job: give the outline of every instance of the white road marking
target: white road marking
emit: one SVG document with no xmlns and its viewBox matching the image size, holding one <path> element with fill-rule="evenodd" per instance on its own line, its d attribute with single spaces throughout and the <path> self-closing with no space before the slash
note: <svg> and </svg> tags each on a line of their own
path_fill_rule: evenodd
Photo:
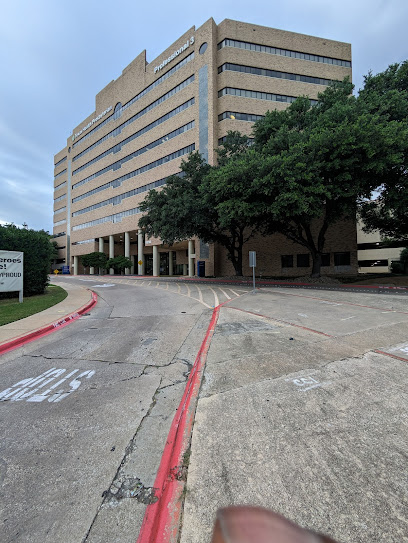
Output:
<svg viewBox="0 0 408 543">
<path fill-rule="evenodd" d="M 202 292 L 199 286 L 197 285 L 195 285 L 197 289 L 199 297 L 199 300 L 202 304 L 203 302 L 203 297 Z"/>
<path fill-rule="evenodd" d="M 289 381 L 296 385 L 300 391 L 307 391 L 316 388 L 318 388 L 326 384 L 330 384 L 330 382 L 320 382 L 316 379 L 310 376 L 306 377 L 305 377 L 294 379 L 285 379 L 285 381 Z"/>
<path fill-rule="evenodd" d="M 229 288 L 229 289 L 234 295 L 238 297 L 239 296 L 241 295 L 235 291 L 231 288 Z M 244 291 L 242 292 L 246 292 L 248 291 Z"/>
<path fill-rule="evenodd" d="M 91 288 L 104 288 L 113 287 L 116 285 L 114 284 L 102 284 L 100 285 L 92 285 Z"/>
<path fill-rule="evenodd" d="M 343 304 L 340 303 L 337 303 L 328 301 L 321 301 L 318 303 L 322 304 L 333 305 L 339 306 Z"/>
<path fill-rule="evenodd" d="M 298 316 L 305 317 L 307 318 L 308 316 L 307 315 L 302 313 L 298 313 Z"/>
<path fill-rule="evenodd" d="M 340 319 L 343 321 L 351 319 L 357 317 L 355 316 L 351 316 L 346 318 Z"/>
<path fill-rule="evenodd" d="M 215 307 L 217 307 L 219 304 L 219 300 L 217 295 L 215 291 L 212 287 L 209 287 L 210 289 L 213 293 L 215 301 L 214 306 Z"/>
<path fill-rule="evenodd" d="M 0 401 L 20 401 L 25 400 L 28 402 L 40 403 L 45 400 L 49 402 L 58 402 L 65 398 L 73 392 L 78 389 L 81 384 L 80 378 L 90 378 L 95 374 L 95 370 L 86 370 L 69 382 L 69 390 L 60 389 L 55 391 L 52 395 L 49 394 L 80 370 L 78 369 L 73 370 L 41 393 L 36 393 L 48 384 L 64 374 L 68 370 L 64 369 L 51 368 L 39 376 L 32 378 L 24 379 L 0 393 Z"/>
<path fill-rule="evenodd" d="M 221 287 L 218 287 L 219 289 L 229 301 L 231 298 Z"/>
</svg>

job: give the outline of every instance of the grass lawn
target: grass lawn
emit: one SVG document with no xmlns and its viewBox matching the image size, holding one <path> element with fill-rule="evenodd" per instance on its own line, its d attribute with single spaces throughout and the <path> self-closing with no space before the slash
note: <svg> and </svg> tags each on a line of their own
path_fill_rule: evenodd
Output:
<svg viewBox="0 0 408 543">
<path fill-rule="evenodd" d="M 61 287 L 53 285 L 49 285 L 46 289 L 45 294 L 25 297 L 21 305 L 18 301 L 18 295 L 16 298 L 4 299 L 0 300 L 0 326 L 19 320 L 37 313 L 51 307 L 66 298 L 67 292 Z"/>
</svg>

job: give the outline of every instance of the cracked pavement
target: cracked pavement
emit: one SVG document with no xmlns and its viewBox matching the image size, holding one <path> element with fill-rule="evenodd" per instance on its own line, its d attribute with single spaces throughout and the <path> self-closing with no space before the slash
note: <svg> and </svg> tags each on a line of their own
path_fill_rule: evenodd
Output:
<svg viewBox="0 0 408 543">
<path fill-rule="evenodd" d="M 231 505 L 257 505 L 273 509 L 299 524 L 347 543 L 408 542 L 408 487 L 406 473 L 408 453 L 408 396 L 406 386 L 408 375 L 408 307 L 406 297 L 311 290 L 263 289 L 254 295 L 248 294 L 222 307 L 209 352 L 196 412 L 184 507 L 181 543 L 199 543 L 210 541 L 217 508 Z"/>
<path fill-rule="evenodd" d="M 90 543 L 116 541 L 135 543 L 146 507 L 152 500 L 152 488 L 169 428 L 185 387 L 185 383 L 208 325 L 211 311 L 197 301 L 158 289 L 135 289 L 125 284 L 115 284 L 112 288 L 94 289 L 98 294 L 98 304 L 92 311 L 67 327 L 1 357 L 0 362 L 1 391 L 10 390 L 0 402 L 1 435 L 0 447 L 0 540 L 5 543 L 17 542 Z"/>
</svg>

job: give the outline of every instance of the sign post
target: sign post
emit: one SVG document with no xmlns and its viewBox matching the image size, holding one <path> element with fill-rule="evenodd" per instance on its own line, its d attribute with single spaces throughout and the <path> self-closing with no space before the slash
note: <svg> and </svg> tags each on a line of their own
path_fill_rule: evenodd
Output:
<svg viewBox="0 0 408 543">
<path fill-rule="evenodd" d="M 249 266 L 252 267 L 253 271 L 253 294 L 255 294 L 255 276 L 256 258 L 256 251 L 249 251 Z"/>
<path fill-rule="evenodd" d="M 4 251 L 0 250 L 0 292 L 19 292 L 19 302 L 23 303 L 23 259 L 24 253 L 16 251 Z"/>
</svg>

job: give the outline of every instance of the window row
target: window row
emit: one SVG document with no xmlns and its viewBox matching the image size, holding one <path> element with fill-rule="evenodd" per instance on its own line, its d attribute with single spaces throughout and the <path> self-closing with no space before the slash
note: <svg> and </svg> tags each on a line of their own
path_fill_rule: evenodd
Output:
<svg viewBox="0 0 408 543">
<path fill-rule="evenodd" d="M 359 250 L 378 249 L 397 248 L 406 246 L 406 241 L 402 241 L 397 240 L 397 241 L 374 242 L 366 243 L 361 243 L 357 244 L 357 249 Z"/>
<path fill-rule="evenodd" d="M 141 213 L 140 209 L 137 207 L 132 209 L 115 214 L 105 217 L 77 225 L 72 228 L 73 231 L 79 230 L 100 224 L 108 222 L 116 223 L 121 222 L 122 219 L 128 216 L 131 216 L 136 214 Z"/>
<path fill-rule="evenodd" d="M 225 95 L 239 96 L 242 97 L 259 99 L 272 101 L 281 102 L 291 103 L 295 101 L 297 97 L 268 93 L 256 91 L 234 88 L 229 87 L 225 87 L 218 92 L 218 97 L 221 97 Z M 318 101 L 310 98 L 311 105 L 316 105 Z"/>
<path fill-rule="evenodd" d="M 82 195 L 72 200 L 74 202 L 78 201 L 81 199 L 107 189 L 110 187 L 114 188 L 119 186 L 125 181 L 131 178 L 141 174 L 145 172 L 155 168 L 163 164 L 190 153 L 195 150 L 195 143 L 188 146 L 163 157 L 155 161 L 129 173 L 122 176 L 116 179 Z"/>
<path fill-rule="evenodd" d="M 160 125 L 167 120 L 175 116 L 179 113 L 194 105 L 194 97 L 192 99 L 176 108 L 170 112 L 141 129 L 130 136 L 86 163 L 74 170 L 72 175 L 75 175 L 109 155 L 118 153 L 127 144 L 156 127 Z M 154 142 L 149 146 L 155 146 Z"/>
<path fill-rule="evenodd" d="M 65 219 L 63 220 L 59 220 L 61 221 L 54 222 L 54 227 L 61 225 L 66 223 L 68 221 Z"/>
<path fill-rule="evenodd" d="M 113 163 L 106 167 L 91 175 L 79 182 L 73 185 L 73 189 L 77 188 L 82 185 L 100 176 L 109 171 L 115 171 L 121 168 L 121 166 L 127 162 L 164 143 L 183 133 L 184 133 L 194 128 L 195 121 L 191 121 L 185 125 L 175 130 L 153 142 L 140 149 Z"/>
<path fill-rule="evenodd" d="M 305 53 L 296 51 L 273 47 L 242 41 L 229 39 L 225 39 L 217 45 L 219 50 L 225 47 L 231 47 L 276 55 L 284 56 L 299 59 L 322 63 L 336 65 L 344 67 L 351 67 L 351 62 L 346 60 Z"/>
<path fill-rule="evenodd" d="M 60 208 L 54 211 L 54 215 L 55 215 L 64 211 L 68 208 L 65 207 L 67 206 Z"/>
<path fill-rule="evenodd" d="M 63 170 L 54 176 L 54 181 L 59 177 L 68 171 L 66 170 L 68 169 L 65 169 Z"/>
<path fill-rule="evenodd" d="M 62 164 L 66 159 L 67 161 L 67 157 L 65 155 L 65 157 L 61 159 L 61 160 L 54 164 L 54 168 L 55 168 L 59 165 Z"/>
<path fill-rule="evenodd" d="M 57 198 L 54 199 L 54 203 L 55 203 L 62 200 L 66 198 L 66 193 L 62 195 Z"/>
<path fill-rule="evenodd" d="M 59 185 L 54 187 L 54 191 L 58 190 L 67 185 L 67 181 L 65 181 Z"/>
<path fill-rule="evenodd" d="M 168 178 L 166 177 L 150 183 L 105 200 L 84 208 L 72 213 L 72 217 L 74 217 L 99 208 L 108 205 L 117 205 L 121 203 L 125 199 L 136 195 L 142 193 L 146 192 L 166 184 Z M 106 184 L 110 186 L 112 184 Z"/>
<path fill-rule="evenodd" d="M 193 74 L 186 80 L 178 85 L 145 108 L 133 116 L 123 123 L 90 146 L 81 152 L 73 158 L 73 162 L 74 162 L 110 138 L 115 137 L 120 134 L 123 129 L 128 126 L 141 117 L 174 95 L 194 81 L 195 78 Z M 174 112 L 171 112 L 166 115 L 169 115 Z M 165 116 L 160 119 L 164 119 Z"/>
<path fill-rule="evenodd" d="M 84 244 L 93 243 L 95 242 L 95 240 L 93 237 L 92 239 L 88 239 L 86 240 L 73 242 L 72 245 L 80 245 Z"/>
<path fill-rule="evenodd" d="M 66 232 L 62 232 L 57 234 L 56 234 L 51 237 L 53 238 L 57 238 L 63 236 L 67 235 L 66 234 Z"/>
<path fill-rule="evenodd" d="M 79 140 L 73 144 L 73 148 L 87 140 L 89 138 L 98 130 L 103 126 L 114 119 L 120 117 L 121 113 L 133 104 L 144 96 L 154 88 L 187 64 L 194 59 L 194 52 L 193 52 L 167 72 L 160 77 L 128 102 L 112 115 L 103 121 L 90 131 L 83 137 Z"/>
<path fill-rule="evenodd" d="M 382 259 L 378 260 L 359 260 L 358 262 L 358 266 L 361 267 L 383 267 L 383 266 L 387 267 L 389 266 L 388 259 Z"/>
<path fill-rule="evenodd" d="M 223 145 L 227 138 L 227 136 L 224 136 L 218 139 L 218 146 L 219 146 Z M 254 138 L 248 137 L 248 146 L 251 146 L 254 142 Z"/>
<path fill-rule="evenodd" d="M 225 71 L 232 71 L 249 74 L 289 80 L 294 81 L 324 85 L 329 86 L 332 80 L 316 77 L 272 70 L 248 66 L 229 63 L 225 63 L 217 69 L 219 74 Z"/>
<path fill-rule="evenodd" d="M 350 252 L 334 252 L 334 266 L 350 266 Z M 309 253 L 305 254 L 296 254 L 296 267 L 310 267 L 310 254 Z M 294 255 L 281 255 L 281 264 L 282 268 L 294 268 Z M 331 266 L 331 253 L 323 253 L 321 265 L 324 267 Z"/>
<path fill-rule="evenodd" d="M 224 112 L 218 116 L 218 121 L 221 121 L 226 119 L 239 120 L 251 122 L 255 122 L 256 121 L 264 118 L 264 116 L 262 115 L 258 115 L 245 113 L 233 112 L 225 111 L 227 112 Z"/>
</svg>

